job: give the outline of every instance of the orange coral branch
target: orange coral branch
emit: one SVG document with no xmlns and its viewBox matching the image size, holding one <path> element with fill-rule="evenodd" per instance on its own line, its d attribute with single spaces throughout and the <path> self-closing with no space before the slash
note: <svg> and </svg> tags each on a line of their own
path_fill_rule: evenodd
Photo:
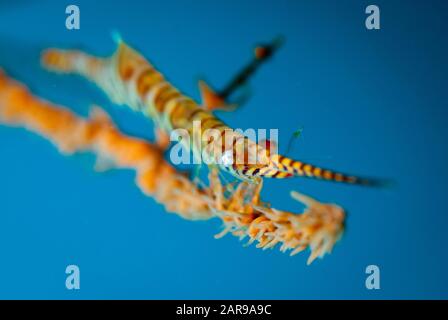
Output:
<svg viewBox="0 0 448 320">
<path fill-rule="evenodd" d="M 163 159 L 163 140 L 156 146 L 140 139 L 124 135 L 115 127 L 107 114 L 99 107 L 94 108 L 89 119 L 82 119 L 63 107 L 56 106 L 35 97 L 22 85 L 10 79 L 0 70 L 0 123 L 16 126 L 22 126 L 50 140 L 64 153 L 69 154 L 79 151 L 91 151 L 101 157 L 106 157 L 113 161 L 117 167 L 132 169 L 136 171 L 136 183 L 146 195 L 153 197 L 169 211 L 191 220 L 218 217 L 223 221 L 225 228 L 217 237 L 230 233 L 241 238 L 249 237 L 249 243 L 258 242 L 257 247 L 265 249 L 272 248 L 277 244 L 281 245 L 280 250 L 285 251 L 291 248 L 291 256 L 309 247 L 312 253 L 308 260 L 308 264 L 317 258 L 329 253 L 343 232 L 345 215 L 343 209 L 333 204 L 324 204 L 298 193 L 293 193 L 292 196 L 306 205 L 307 209 L 301 215 L 274 209 L 260 200 L 261 185 L 253 185 L 243 182 L 236 186 L 222 185 L 215 171 L 210 174 L 210 186 L 201 189 Z"/>
<path fill-rule="evenodd" d="M 196 188 L 194 184 L 176 170 L 163 159 L 163 152 L 158 146 L 148 143 L 142 140 L 124 135 L 114 126 L 107 114 L 98 107 L 93 108 L 90 119 L 81 119 L 68 110 L 51 104 L 33 97 L 25 87 L 16 82 L 9 79 L 0 71 L 0 122 L 7 124 L 25 127 L 31 131 L 37 133 L 50 140 L 64 153 L 69 154 L 79 151 L 92 151 L 102 157 L 106 157 L 112 160 L 117 167 L 133 169 L 136 171 L 136 183 L 145 194 L 151 196 L 164 205 L 167 211 L 174 212 L 188 219 L 207 219 L 211 217 L 210 211 L 207 204 L 201 197 L 202 192 Z"/>
</svg>

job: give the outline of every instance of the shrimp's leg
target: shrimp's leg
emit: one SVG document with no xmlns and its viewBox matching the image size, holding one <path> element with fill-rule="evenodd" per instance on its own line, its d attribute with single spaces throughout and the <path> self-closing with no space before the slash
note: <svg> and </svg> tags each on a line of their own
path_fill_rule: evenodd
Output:
<svg viewBox="0 0 448 320">
<path fill-rule="evenodd" d="M 156 127 L 154 130 L 155 135 L 156 143 L 159 148 L 164 151 L 167 150 L 170 144 L 170 138 L 168 134 L 160 128 Z"/>
<path fill-rule="evenodd" d="M 269 43 L 256 46 L 252 60 L 240 70 L 222 90 L 213 90 L 205 81 L 199 80 L 199 87 L 202 99 L 202 104 L 205 109 L 210 110 L 216 110 L 233 111 L 247 102 L 251 95 L 248 85 L 248 82 L 263 63 L 270 59 L 277 50 L 283 43 L 283 37 L 278 37 Z M 229 104 L 229 99 L 233 94 L 242 89 L 245 91 L 233 102 Z"/>
<path fill-rule="evenodd" d="M 233 103 L 229 105 L 226 100 L 218 93 L 214 90 L 203 80 L 199 80 L 198 84 L 200 92 L 202 104 L 201 104 L 204 109 L 211 111 L 215 110 L 232 111 L 237 110 L 238 104 Z"/>
</svg>

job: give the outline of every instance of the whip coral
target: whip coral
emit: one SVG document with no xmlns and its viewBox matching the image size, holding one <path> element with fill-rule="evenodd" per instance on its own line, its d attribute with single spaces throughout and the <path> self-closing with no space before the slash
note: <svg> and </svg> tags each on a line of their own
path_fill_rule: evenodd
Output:
<svg viewBox="0 0 448 320">
<path fill-rule="evenodd" d="M 202 192 L 196 188 L 194 184 L 163 159 L 163 151 L 160 145 L 148 143 L 140 139 L 124 135 L 115 127 L 106 113 L 98 107 L 92 108 L 90 119 L 81 119 L 67 109 L 48 103 L 33 96 L 25 87 L 14 81 L 7 79 L 5 74 L 0 71 L 0 122 L 6 124 L 25 127 L 31 131 L 39 134 L 54 143 L 63 154 L 71 154 L 77 151 L 91 151 L 98 155 L 100 159 L 108 159 L 118 168 L 126 168 L 136 170 L 136 183 L 145 194 L 151 196 L 164 205 L 167 211 L 174 212 L 188 219 L 207 219 L 211 217 L 207 203 L 199 196 Z"/>
<path fill-rule="evenodd" d="M 306 264 L 311 264 L 317 257 L 321 257 L 330 252 L 343 233 L 345 216 L 344 210 L 337 205 L 321 203 L 303 194 L 293 191 L 290 196 L 302 203 L 308 208 L 301 214 L 297 214 L 275 209 L 260 200 L 261 185 L 255 186 L 246 182 L 240 183 L 236 189 L 232 187 L 226 192 L 220 183 L 217 173 L 213 171 L 210 175 L 210 187 L 213 193 L 210 209 L 223 221 L 225 227 L 223 231 L 214 237 L 219 238 L 230 232 L 241 239 L 249 238 L 248 245 L 257 242 L 257 248 L 269 249 L 279 244 L 282 252 L 289 250 L 291 256 L 296 254 L 310 247 L 311 253 Z"/>
<path fill-rule="evenodd" d="M 100 159 L 105 157 L 113 162 L 115 167 L 136 170 L 136 183 L 143 193 L 152 197 L 169 211 L 189 220 L 209 219 L 215 217 L 222 220 L 225 229 L 216 238 L 221 237 L 228 233 L 241 238 L 249 238 L 249 243 L 257 242 L 257 247 L 265 249 L 275 247 L 278 243 L 281 251 L 290 250 L 291 255 L 297 254 L 307 248 L 311 251 L 307 264 L 329 252 L 343 233 L 345 214 L 343 209 L 333 204 L 324 204 L 297 192 L 292 193 L 293 198 L 308 206 L 301 215 L 272 208 L 260 198 L 262 184 L 257 185 L 244 182 L 236 184 L 223 184 L 219 179 L 217 171 L 211 171 L 208 184 L 199 186 L 173 167 L 164 159 L 163 154 L 167 144 L 161 135 L 156 143 L 150 143 L 141 139 L 125 135 L 115 126 L 109 116 L 100 107 L 94 107 L 88 119 L 82 119 L 67 109 L 44 101 L 32 95 L 24 86 L 9 78 L 0 70 L 0 123 L 7 125 L 25 128 L 51 141 L 65 154 L 86 151 L 94 152 Z"/>
</svg>

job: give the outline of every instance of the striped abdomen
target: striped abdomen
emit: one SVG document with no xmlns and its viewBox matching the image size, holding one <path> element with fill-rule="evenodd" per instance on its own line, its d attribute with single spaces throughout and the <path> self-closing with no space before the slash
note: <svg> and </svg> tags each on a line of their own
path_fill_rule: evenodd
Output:
<svg viewBox="0 0 448 320">
<path fill-rule="evenodd" d="M 180 92 L 172 85 L 148 62 L 139 54 L 121 42 L 116 55 L 119 77 L 127 89 L 127 103 L 135 108 L 137 108 L 151 116 L 160 127 L 168 132 L 174 129 L 186 129 L 192 138 L 195 121 L 199 124 L 201 134 L 208 129 L 216 129 L 219 137 L 214 137 L 215 140 L 203 141 L 202 136 L 199 143 L 193 138 L 193 148 L 209 148 L 209 157 L 215 157 L 214 152 L 220 151 L 220 155 L 230 151 L 234 161 L 230 164 L 221 164 L 219 165 L 238 177 L 245 179 L 253 179 L 257 177 L 284 178 L 295 176 L 302 176 L 326 180 L 356 184 L 376 184 L 376 182 L 336 172 L 298 161 L 278 155 L 268 155 L 268 161 L 255 163 L 248 161 L 250 156 L 258 155 L 263 148 L 239 134 L 231 134 L 232 146 L 227 145 L 225 131 L 232 130 L 210 112 L 205 110 L 194 101 Z M 244 141 L 244 147 L 240 150 L 244 158 L 237 162 L 237 141 Z M 218 149 L 214 148 L 218 144 Z"/>
<path fill-rule="evenodd" d="M 165 79 L 161 73 L 156 70 L 153 66 L 134 50 L 122 43 L 121 43 L 116 55 L 118 72 L 121 79 L 128 88 L 129 101 L 137 97 L 140 102 L 138 109 L 156 118 L 155 120 L 168 131 L 180 128 L 191 130 L 194 121 L 201 121 L 201 128 L 203 131 L 207 129 L 223 129 L 227 128 L 224 124 L 213 115 L 202 108 L 192 99 L 184 95 Z"/>
</svg>

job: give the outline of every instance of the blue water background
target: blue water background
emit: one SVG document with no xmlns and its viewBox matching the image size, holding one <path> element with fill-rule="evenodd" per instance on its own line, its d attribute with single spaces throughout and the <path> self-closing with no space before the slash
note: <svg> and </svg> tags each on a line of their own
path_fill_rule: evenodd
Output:
<svg viewBox="0 0 448 320">
<path fill-rule="evenodd" d="M 0 298 L 56 298 L 60 299 L 101 298 L 239 298 L 307 299 L 448 298 L 446 231 L 448 224 L 447 200 L 448 162 L 447 48 L 446 25 L 448 6 L 447 1 L 373 1 L 381 8 L 381 30 L 369 31 L 364 25 L 366 7 L 372 1 L 183 1 L 73 1 L 81 8 L 81 30 L 72 32 L 65 28 L 65 8 L 71 1 L 18 1 L 0 1 L 0 64 L 9 74 L 28 85 L 35 94 L 85 115 L 92 103 L 104 106 L 124 132 L 149 139 L 153 137 L 151 122 L 128 109 L 111 104 L 101 91 L 81 78 L 47 73 L 39 67 L 39 51 L 50 46 L 83 49 L 95 54 L 108 55 L 115 49 L 110 33 L 117 29 L 125 40 L 142 52 L 179 88 L 195 98 L 199 98 L 196 81 L 202 75 L 219 88 L 250 59 L 254 44 L 282 34 L 287 38 L 285 45 L 251 82 L 253 97 L 245 107 L 235 113 L 222 113 L 222 118 L 235 128 L 280 128 L 280 149 L 285 150 L 290 135 L 300 127 L 305 128 L 291 155 L 320 165 L 353 173 L 390 178 L 397 182 L 394 188 L 385 190 L 367 189 L 303 179 L 268 181 L 262 195 L 276 207 L 298 212 L 302 207 L 289 197 L 289 190 L 298 190 L 326 202 L 338 203 L 348 211 L 346 232 L 332 254 L 306 267 L 307 253 L 292 258 L 276 250 L 262 251 L 253 247 L 244 248 L 234 236 L 216 240 L 212 236 L 221 230 L 220 221 L 190 222 L 170 214 L 136 188 L 132 171 L 94 172 L 92 156 L 62 157 L 48 141 L 21 129 L 0 127 Z M 65 266 L 75 264 L 81 268 L 81 290 L 69 291 L 65 288 Z M 381 289 L 370 291 L 365 288 L 365 267 L 371 264 L 379 265 L 381 272 Z"/>
</svg>

